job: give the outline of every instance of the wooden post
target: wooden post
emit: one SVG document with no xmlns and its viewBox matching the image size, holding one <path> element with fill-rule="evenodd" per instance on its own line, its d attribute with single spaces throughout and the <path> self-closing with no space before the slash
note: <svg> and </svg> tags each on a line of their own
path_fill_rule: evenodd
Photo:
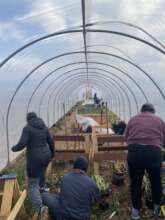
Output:
<svg viewBox="0 0 165 220">
<path fill-rule="evenodd" d="M 67 128 L 66 115 L 65 107 L 65 103 L 63 103 L 63 108 L 64 120 L 65 134 L 66 136 L 67 134 Z M 68 142 L 66 140 L 66 144 L 65 142 L 67 149 L 68 147 Z"/>
<path fill-rule="evenodd" d="M 17 179 L 15 181 L 15 185 L 14 192 L 15 192 L 13 196 L 13 199 L 16 201 L 14 202 L 18 202 L 18 200 L 22 194 L 23 192 L 20 191 L 19 185 Z M 24 217 L 26 212 L 25 209 L 24 204 L 21 204 L 22 207 L 19 207 L 22 209 L 18 209 L 21 211 L 19 212 L 20 214 L 19 213 L 20 220 L 23 215 Z M 23 195 L 24 201 L 26 197 L 26 190 L 24 190 L 25 198 L 24 197 Z M 16 213 L 15 211 L 14 213 Z M 11 213 L 10 214 L 11 216 Z"/>
<path fill-rule="evenodd" d="M 6 217 L 9 216 L 12 206 L 13 194 L 14 193 L 15 179 L 10 179 L 12 180 L 5 180 L 4 187 L 4 191 L 2 199 L 0 214 L 2 217 Z"/>
<path fill-rule="evenodd" d="M 27 195 L 27 193 L 25 189 L 21 194 L 21 195 L 15 205 L 13 209 L 7 219 L 8 220 L 15 220 L 20 210 L 23 205 L 24 202 Z"/>
<path fill-rule="evenodd" d="M 107 101 L 106 104 L 106 119 L 107 131 L 107 135 L 109 135 L 109 125 L 108 120 L 109 122 L 108 116 L 108 112 Z"/>
<path fill-rule="evenodd" d="M 67 129 L 66 118 L 65 105 L 63 102 L 63 107 L 64 119 L 64 123 L 65 131 L 65 135 L 67 135 Z"/>
<path fill-rule="evenodd" d="M 94 157 L 95 153 L 98 153 L 98 146 L 96 132 L 95 127 L 93 127 L 92 132 L 92 139 L 91 154 L 91 158 L 90 156 L 91 160 L 91 164 L 93 165 L 91 165 L 93 170 L 93 174 L 95 175 L 99 175 L 99 163 L 94 161 Z"/>
<path fill-rule="evenodd" d="M 103 108 L 101 106 L 101 126 L 103 123 Z"/>
<path fill-rule="evenodd" d="M 49 162 L 46 172 L 46 178 L 49 178 L 51 176 L 52 172 L 52 162 Z"/>
<path fill-rule="evenodd" d="M 25 189 L 23 192 L 20 191 L 18 183 L 16 177 L 13 177 L 9 175 L 7 177 L 7 175 L 1 179 L 3 182 L 4 180 L 4 185 L 3 189 L 1 206 L 0 213 L 0 219 L 9 220 L 22 219 L 22 216 L 26 217 L 25 216 L 25 211 L 23 203 L 24 203 L 27 193 Z M 19 217 L 18 215 L 19 213 Z"/>
<path fill-rule="evenodd" d="M 85 149 L 85 153 L 88 154 L 88 158 L 89 156 L 91 143 L 91 141 L 90 138 L 91 140 L 90 134 L 86 134 L 84 135 L 85 139 L 85 147 L 84 145 Z"/>
</svg>

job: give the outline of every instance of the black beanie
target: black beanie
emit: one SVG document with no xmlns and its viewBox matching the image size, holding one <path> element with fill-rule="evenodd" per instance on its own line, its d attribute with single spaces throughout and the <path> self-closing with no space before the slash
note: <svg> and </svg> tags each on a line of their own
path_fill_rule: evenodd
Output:
<svg viewBox="0 0 165 220">
<path fill-rule="evenodd" d="M 73 168 L 75 169 L 79 169 L 84 171 L 87 172 L 88 166 L 88 162 L 86 158 L 82 156 L 79 157 L 75 159 L 77 160 L 74 161 Z"/>
<path fill-rule="evenodd" d="M 37 118 L 37 114 L 34 112 L 29 112 L 27 115 L 26 119 L 28 120 L 26 121 L 29 121 L 34 118 Z"/>
<path fill-rule="evenodd" d="M 155 113 L 155 109 L 153 105 L 154 104 L 148 103 L 144 103 L 146 104 L 143 104 L 141 108 L 141 112 L 148 112 Z"/>
</svg>

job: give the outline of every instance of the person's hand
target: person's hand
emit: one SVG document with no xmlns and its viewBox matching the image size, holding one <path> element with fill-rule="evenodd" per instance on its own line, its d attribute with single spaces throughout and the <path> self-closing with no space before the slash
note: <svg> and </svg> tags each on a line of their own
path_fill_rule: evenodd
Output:
<svg viewBox="0 0 165 220">
<path fill-rule="evenodd" d="M 15 152 L 16 151 L 15 146 L 12 146 L 11 151 Z"/>
</svg>

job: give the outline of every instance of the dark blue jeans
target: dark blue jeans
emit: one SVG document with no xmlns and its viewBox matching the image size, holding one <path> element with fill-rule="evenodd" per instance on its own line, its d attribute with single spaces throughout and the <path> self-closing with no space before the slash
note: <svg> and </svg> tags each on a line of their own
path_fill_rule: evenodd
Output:
<svg viewBox="0 0 165 220">
<path fill-rule="evenodd" d="M 86 219 L 75 219 L 71 217 L 66 217 L 62 216 L 61 212 L 60 211 L 59 199 L 59 195 L 54 193 L 45 192 L 41 194 L 43 195 L 42 196 L 43 204 L 46 205 L 49 209 L 49 213 L 52 219 L 55 220 L 88 220 Z"/>
<path fill-rule="evenodd" d="M 42 193 L 42 198 L 43 204 L 47 206 L 49 209 L 49 213 L 52 219 L 55 220 L 63 220 L 62 217 L 61 213 L 60 212 L 59 202 L 59 198 L 58 194 L 51 193 L 47 192 L 43 192 L 45 193 Z"/>
<path fill-rule="evenodd" d="M 46 168 L 42 169 L 41 169 L 39 173 L 40 174 L 39 177 L 28 177 L 28 190 L 29 196 L 33 205 L 34 209 L 37 211 L 39 211 L 42 206 L 43 205 L 41 196 L 40 192 L 40 188 L 44 186 L 45 180 L 45 174 Z"/>
<path fill-rule="evenodd" d="M 152 200 L 155 205 L 160 205 L 161 199 L 162 190 L 161 181 L 161 163 L 162 161 L 161 150 L 157 147 L 150 145 L 146 145 L 132 144 L 128 146 L 128 164 L 129 172 L 131 187 L 131 195 L 132 203 L 134 208 L 139 209 L 141 208 L 141 198 L 142 190 L 141 192 L 142 182 L 145 171 L 147 172 L 151 183 L 152 196 Z"/>
</svg>

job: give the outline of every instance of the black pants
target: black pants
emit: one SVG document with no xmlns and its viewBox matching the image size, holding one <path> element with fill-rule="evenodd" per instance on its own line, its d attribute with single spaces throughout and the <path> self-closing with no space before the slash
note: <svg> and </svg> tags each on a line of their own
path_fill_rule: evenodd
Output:
<svg viewBox="0 0 165 220">
<path fill-rule="evenodd" d="M 139 209 L 141 208 L 141 192 L 142 182 L 145 170 L 148 173 L 151 184 L 152 192 L 152 197 L 153 203 L 159 205 L 161 201 L 162 188 L 161 185 L 161 165 L 162 159 L 161 154 L 161 150 L 157 147 L 149 145 L 144 145 L 132 144 L 128 146 L 128 164 L 130 180 L 131 194 L 132 204 L 134 208 Z"/>
</svg>

